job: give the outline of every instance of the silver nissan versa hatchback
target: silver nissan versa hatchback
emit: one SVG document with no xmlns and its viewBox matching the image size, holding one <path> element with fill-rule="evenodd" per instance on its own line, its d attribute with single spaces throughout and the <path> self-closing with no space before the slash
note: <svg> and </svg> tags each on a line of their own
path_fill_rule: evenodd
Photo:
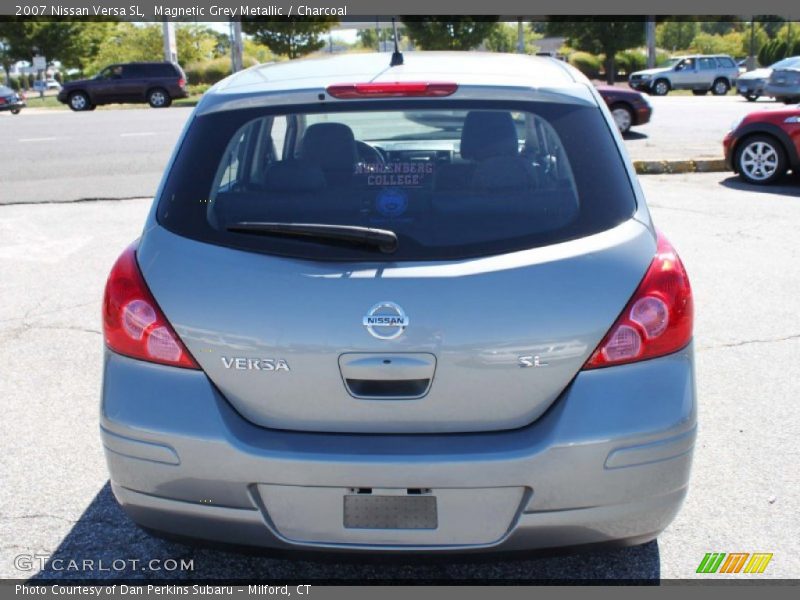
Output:
<svg viewBox="0 0 800 600">
<path fill-rule="evenodd" d="M 121 254 L 108 279 L 103 309 L 105 352 L 101 429 L 114 495 L 136 524 L 163 533 L 255 546 L 356 551 L 450 551 L 523 550 L 606 542 L 640 543 L 654 539 L 674 518 L 687 492 L 696 428 L 691 289 L 678 254 L 654 227 L 613 119 L 591 83 L 570 66 L 548 58 L 476 53 L 407 53 L 401 65 L 390 66 L 389 54 L 364 54 L 253 67 L 215 85 L 196 107 L 169 164 L 141 238 Z"/>
</svg>

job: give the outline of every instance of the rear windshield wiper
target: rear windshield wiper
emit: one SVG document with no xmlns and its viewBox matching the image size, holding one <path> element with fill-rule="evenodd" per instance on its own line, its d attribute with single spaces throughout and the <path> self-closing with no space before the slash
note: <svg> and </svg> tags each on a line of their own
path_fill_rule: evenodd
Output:
<svg viewBox="0 0 800 600">
<path fill-rule="evenodd" d="M 390 230 L 350 225 L 340 225 L 309 223 L 261 222 L 238 222 L 227 227 L 227 231 L 241 233 L 270 236 L 280 236 L 304 238 L 321 242 L 340 242 L 377 248 L 384 253 L 392 253 L 396 251 L 398 246 L 397 234 Z"/>
</svg>

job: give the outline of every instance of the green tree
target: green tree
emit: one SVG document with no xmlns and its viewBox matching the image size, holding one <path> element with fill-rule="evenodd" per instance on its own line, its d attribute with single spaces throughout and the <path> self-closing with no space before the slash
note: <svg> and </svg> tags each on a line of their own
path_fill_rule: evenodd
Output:
<svg viewBox="0 0 800 600">
<path fill-rule="evenodd" d="M 746 37 L 743 33 L 732 31 L 724 35 L 716 35 L 703 32 L 698 33 L 695 37 L 691 46 L 691 50 L 701 54 L 727 54 L 733 56 L 740 56 L 743 52 L 746 41 Z"/>
<path fill-rule="evenodd" d="M 756 15 L 754 19 L 763 29 L 766 33 L 769 39 L 774 39 L 782 28 L 786 21 L 787 20 L 776 15 Z"/>
<path fill-rule="evenodd" d="M 242 27 L 245 32 L 253 36 L 256 41 L 266 46 L 274 53 L 280 55 L 285 55 L 292 59 L 317 51 L 324 47 L 325 41 L 321 38 L 339 21 L 334 17 L 315 17 L 314 20 L 301 17 L 287 17 L 280 20 L 266 20 L 246 19 L 242 21 Z"/>
<path fill-rule="evenodd" d="M 425 50 L 471 50 L 480 45 L 491 33 L 497 23 L 498 17 L 477 18 L 466 16 L 431 16 L 429 17 L 405 17 L 401 19 L 412 42 L 417 46 Z"/>
<path fill-rule="evenodd" d="M 589 18 L 578 20 L 574 17 L 558 18 L 553 17 L 548 24 L 548 34 L 564 36 L 571 47 L 597 54 L 602 53 L 605 57 L 604 63 L 606 80 L 609 84 L 613 84 L 615 79 L 615 57 L 618 52 L 643 45 L 645 38 L 645 28 L 643 22 L 635 21 L 595 21 Z"/>
<path fill-rule="evenodd" d="M 98 37 L 102 37 L 102 41 L 95 52 L 85 60 L 82 66 L 86 72 L 92 74 L 113 63 L 138 61 L 163 61 L 163 34 L 161 25 L 156 24 L 138 25 L 127 22 L 111 23 L 111 28 L 103 33 L 97 33 Z M 214 31 L 206 27 L 193 24 L 176 24 L 176 43 L 179 62 L 184 65 L 210 60 L 220 56 L 219 52 L 220 40 Z"/>
<path fill-rule="evenodd" d="M 658 47 L 664 48 L 672 52 L 689 48 L 696 35 L 699 33 L 700 27 L 698 23 L 693 21 L 674 21 L 672 20 L 661 23 L 656 26 L 656 42 Z"/>
<path fill-rule="evenodd" d="M 699 23 L 701 31 L 705 33 L 717 35 L 725 35 L 735 31 L 742 31 L 743 27 L 743 23 L 734 16 L 720 16 L 718 20 L 710 21 L 703 21 Z"/>
<path fill-rule="evenodd" d="M 2 20 L 0 24 L 0 61 L 7 73 L 12 64 L 21 60 L 31 61 L 34 55 L 43 55 L 51 62 L 56 60 L 61 62 L 65 67 L 82 69 L 84 63 L 104 42 L 105 34 L 112 25 L 106 22 L 35 21 Z"/>
<path fill-rule="evenodd" d="M 518 24 L 501 22 L 497 24 L 485 40 L 486 49 L 490 51 L 497 52 L 516 53 L 518 44 Z M 531 54 L 535 53 L 538 49 L 534 42 L 542 37 L 541 35 L 533 32 L 530 27 L 525 26 L 523 31 L 524 41 L 524 53 Z"/>
<path fill-rule="evenodd" d="M 0 62 L 5 72 L 5 79 L 9 82 L 9 75 L 12 65 L 18 61 L 30 59 L 29 52 L 27 48 L 27 39 L 25 35 L 25 24 L 22 22 L 9 19 L 8 21 L 0 20 Z"/>
</svg>

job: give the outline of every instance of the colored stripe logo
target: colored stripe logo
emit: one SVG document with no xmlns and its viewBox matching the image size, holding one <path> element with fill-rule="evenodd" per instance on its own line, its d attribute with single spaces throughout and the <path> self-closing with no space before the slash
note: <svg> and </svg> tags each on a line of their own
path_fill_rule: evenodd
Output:
<svg viewBox="0 0 800 600">
<path fill-rule="evenodd" d="M 745 573 L 750 574 L 759 574 L 763 573 L 773 557 L 773 553 L 706 553 L 696 570 L 697 573 L 706 574 L 724 573 L 729 574 Z"/>
</svg>

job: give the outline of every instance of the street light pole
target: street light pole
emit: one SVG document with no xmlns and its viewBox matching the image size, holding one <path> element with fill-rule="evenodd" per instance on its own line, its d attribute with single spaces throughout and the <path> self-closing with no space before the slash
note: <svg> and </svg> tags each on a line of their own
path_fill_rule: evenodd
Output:
<svg viewBox="0 0 800 600">
<path fill-rule="evenodd" d="M 243 69 L 243 52 L 242 29 L 240 20 L 231 20 L 231 27 L 232 32 L 231 39 L 231 47 L 232 69 L 233 74 Z"/>
<path fill-rule="evenodd" d="M 650 69 L 655 67 L 656 59 L 655 20 L 655 16 L 648 16 L 646 22 L 647 61 L 647 67 Z"/>
<path fill-rule="evenodd" d="M 749 55 L 747 59 L 747 70 L 750 71 L 754 70 L 756 68 L 755 45 L 755 22 L 754 15 L 751 15 L 750 30 L 750 34 Z"/>
<path fill-rule="evenodd" d="M 177 52 L 177 47 L 175 33 L 175 25 L 173 21 L 164 20 L 162 26 L 164 47 L 164 59 L 168 62 L 177 63 L 178 59 Z"/>
</svg>

